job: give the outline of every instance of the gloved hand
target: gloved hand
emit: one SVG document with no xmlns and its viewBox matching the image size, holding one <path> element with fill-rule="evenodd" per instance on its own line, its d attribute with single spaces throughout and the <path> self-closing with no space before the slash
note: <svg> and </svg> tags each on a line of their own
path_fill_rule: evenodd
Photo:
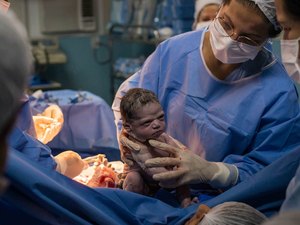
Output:
<svg viewBox="0 0 300 225">
<path fill-rule="evenodd" d="M 73 151 L 69 150 L 61 153 L 54 157 L 55 161 L 56 161 L 57 165 L 56 171 L 70 178 L 73 178 L 80 174 L 84 168 L 85 168 L 89 165 L 81 158 L 81 156 L 77 153 Z"/>
<path fill-rule="evenodd" d="M 64 121 L 63 114 L 60 108 L 56 105 L 51 105 L 45 109 L 41 114 L 37 114 L 36 116 L 33 116 L 34 125 L 36 133 L 36 138 L 43 143 L 46 144 L 52 140 L 60 131 L 62 127 Z"/>
<path fill-rule="evenodd" d="M 173 170 L 153 175 L 153 180 L 159 181 L 159 185 L 166 188 L 175 188 L 182 185 L 188 184 L 205 183 L 210 185 L 214 188 L 228 188 L 232 186 L 236 183 L 238 176 L 238 171 L 235 166 L 223 163 L 210 162 L 204 159 L 190 151 L 184 146 L 182 144 L 177 148 L 167 144 L 153 140 L 150 140 L 149 143 L 154 147 L 168 152 L 176 156 L 174 157 L 168 157 L 148 159 L 144 164 L 148 167 L 165 167 L 163 166 L 173 167 Z M 177 140 L 177 144 L 179 143 Z"/>
<path fill-rule="evenodd" d="M 42 114 L 40 115 L 44 116 L 54 119 L 55 119 L 62 124 L 64 123 L 64 119 L 63 114 L 59 106 L 54 104 L 53 104 L 49 106 L 42 112 Z"/>
</svg>

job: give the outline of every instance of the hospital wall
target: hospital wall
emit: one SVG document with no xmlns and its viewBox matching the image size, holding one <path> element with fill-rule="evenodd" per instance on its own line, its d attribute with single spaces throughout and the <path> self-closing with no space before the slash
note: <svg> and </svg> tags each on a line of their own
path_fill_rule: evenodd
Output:
<svg viewBox="0 0 300 225">
<path fill-rule="evenodd" d="M 67 62 L 62 64 L 50 64 L 41 70 L 32 75 L 37 75 L 42 79 L 55 81 L 60 83 L 62 89 L 72 89 L 89 91 L 103 98 L 108 104 L 112 103 L 114 95 L 112 91 L 112 68 L 115 57 L 119 56 L 128 57 L 135 57 L 139 55 L 149 55 L 154 49 L 142 43 L 120 43 L 116 42 L 112 45 L 109 38 L 108 26 L 110 18 L 110 0 L 97 0 L 97 29 L 93 32 L 62 33 L 46 35 L 41 32 L 40 22 L 40 13 L 39 6 L 41 0 L 11 0 L 11 8 L 17 15 L 24 24 L 30 36 L 31 40 L 37 40 L 51 38 L 57 38 L 60 50 L 66 55 Z"/>
<path fill-rule="evenodd" d="M 148 45 L 137 43 L 129 43 L 115 42 L 112 46 L 109 41 L 109 37 L 107 33 L 107 24 L 110 18 L 109 11 L 110 0 L 97 0 L 99 9 L 98 21 L 98 27 L 96 32 L 91 33 L 63 34 L 57 35 L 60 48 L 65 54 L 67 58 L 67 62 L 63 64 L 48 65 L 45 70 L 39 71 L 38 75 L 43 78 L 61 83 L 63 89 L 72 89 L 89 91 L 103 98 L 108 104 L 112 103 L 114 95 L 111 89 L 113 85 L 112 82 L 112 68 L 115 57 L 119 56 L 128 57 L 135 57 L 139 55 L 148 55 L 155 49 Z M 12 5 L 12 9 L 16 9 L 21 20 L 25 21 L 30 37 L 34 39 L 39 38 L 44 38 L 39 29 L 39 17 L 38 2 L 42 0 L 11 0 Z M 273 46 L 274 53 L 280 57 L 280 48 L 277 41 Z M 96 39 L 98 43 L 97 47 L 94 44 Z M 300 86 L 296 84 L 299 93 Z M 112 50 L 112 57 L 111 57 L 110 52 Z"/>
<path fill-rule="evenodd" d="M 152 51 L 154 49 L 145 44 L 137 43 L 126 43 L 118 42 L 111 46 L 108 35 L 103 35 L 95 37 L 94 35 L 69 35 L 59 37 L 59 43 L 62 50 L 67 55 L 67 64 L 50 65 L 45 71 L 40 74 L 43 78 L 60 82 L 63 89 L 72 89 L 89 91 L 103 98 L 109 104 L 111 104 L 113 99 L 112 85 L 112 64 L 114 60 L 114 57 L 120 56 L 127 57 L 135 57 L 138 55 L 149 55 Z M 91 45 L 96 37 L 101 41 L 101 46 L 95 48 Z M 112 51 L 111 56 L 109 51 Z"/>
</svg>

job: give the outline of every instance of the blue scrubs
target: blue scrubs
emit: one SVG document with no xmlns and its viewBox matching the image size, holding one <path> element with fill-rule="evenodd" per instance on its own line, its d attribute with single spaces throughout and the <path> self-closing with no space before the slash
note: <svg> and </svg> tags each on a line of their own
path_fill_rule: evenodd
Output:
<svg viewBox="0 0 300 225">
<path fill-rule="evenodd" d="M 166 114 L 167 133 L 182 142 L 192 151 L 210 161 L 219 161 L 236 165 L 239 171 L 238 182 L 242 182 L 286 153 L 291 145 L 300 144 L 300 120 L 298 98 L 293 82 L 288 76 L 282 64 L 276 61 L 273 55 L 265 47 L 253 61 L 250 60 L 244 63 L 231 74 L 227 80 L 220 80 L 213 75 L 203 60 L 202 47 L 204 32 L 200 30 L 183 34 L 167 40 L 159 45 L 155 51 L 145 62 L 142 69 L 125 81 L 119 89 L 114 100 L 113 107 L 119 130 L 121 126 L 119 110 L 120 99 L 128 89 L 135 87 L 140 87 L 152 90 L 158 97 Z"/>
</svg>

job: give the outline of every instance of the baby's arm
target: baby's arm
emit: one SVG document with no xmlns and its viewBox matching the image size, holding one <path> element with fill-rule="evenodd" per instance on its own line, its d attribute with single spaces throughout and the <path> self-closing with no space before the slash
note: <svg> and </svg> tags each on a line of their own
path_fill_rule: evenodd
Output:
<svg viewBox="0 0 300 225">
<path fill-rule="evenodd" d="M 177 200 L 181 203 L 181 207 L 184 208 L 185 208 L 194 203 L 199 203 L 199 199 L 197 197 L 191 198 L 191 196 L 190 189 L 188 185 L 184 185 L 176 188 L 176 194 Z"/>
</svg>

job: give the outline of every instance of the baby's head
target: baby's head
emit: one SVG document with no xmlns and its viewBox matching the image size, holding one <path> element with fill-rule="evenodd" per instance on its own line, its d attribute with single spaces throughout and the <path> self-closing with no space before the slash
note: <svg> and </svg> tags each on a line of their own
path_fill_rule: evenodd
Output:
<svg viewBox="0 0 300 225">
<path fill-rule="evenodd" d="M 133 88 L 128 91 L 123 97 L 120 104 L 120 109 L 123 125 L 124 130 L 132 137 L 142 142 L 144 142 L 149 139 L 156 139 L 164 132 L 165 128 L 164 112 L 161 106 L 157 97 L 152 91 L 141 88 Z"/>
</svg>

